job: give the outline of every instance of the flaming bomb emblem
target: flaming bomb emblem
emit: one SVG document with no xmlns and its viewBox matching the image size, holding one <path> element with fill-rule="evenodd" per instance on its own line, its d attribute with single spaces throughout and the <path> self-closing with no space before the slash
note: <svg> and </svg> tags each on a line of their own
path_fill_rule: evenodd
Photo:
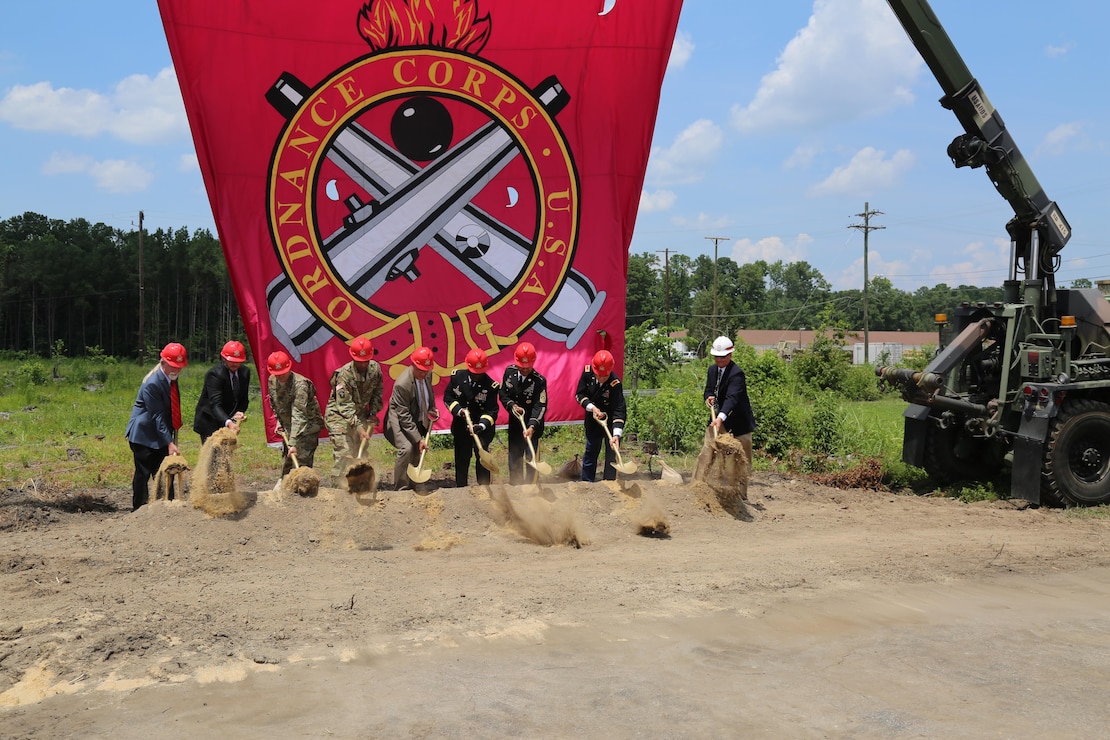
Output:
<svg viewBox="0 0 1110 740">
<path fill-rule="evenodd" d="M 315 350 L 334 337 L 370 336 L 384 365 L 400 361 L 419 345 L 432 347 L 441 371 L 455 365 L 473 347 L 493 354 L 529 328 L 573 348 L 605 301 L 588 278 L 571 268 L 579 226 L 579 185 L 572 155 L 556 120 L 571 98 L 554 75 L 531 86 L 479 56 L 491 33 L 490 16 L 479 16 L 478 0 L 369 0 L 358 15 L 358 30 L 372 52 L 333 73 L 313 88 L 286 72 L 267 92 L 267 100 L 286 120 L 271 159 L 267 196 L 270 233 L 283 269 L 269 284 L 267 295 L 273 333 L 294 358 Z M 417 286 L 422 306 L 413 307 Z"/>
</svg>

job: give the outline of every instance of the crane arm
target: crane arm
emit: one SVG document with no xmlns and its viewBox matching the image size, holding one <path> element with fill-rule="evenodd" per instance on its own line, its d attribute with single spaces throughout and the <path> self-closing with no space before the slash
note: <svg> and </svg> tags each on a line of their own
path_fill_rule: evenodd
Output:
<svg viewBox="0 0 1110 740">
<path fill-rule="evenodd" d="M 1032 269 L 1049 276 L 1055 271 L 1055 256 L 1071 237 L 1071 228 L 1056 203 L 1049 199 L 996 111 L 969 70 L 926 0 L 888 0 L 889 5 L 943 90 L 941 105 L 953 111 L 965 132 L 954 139 L 948 148 L 948 155 L 956 167 L 984 167 L 995 188 L 1007 201 L 1015 213 L 1005 227 L 1016 246 L 1016 257 L 1026 261 L 1027 277 Z M 1039 245 L 1030 244 L 1034 231 L 1038 236 Z"/>
</svg>

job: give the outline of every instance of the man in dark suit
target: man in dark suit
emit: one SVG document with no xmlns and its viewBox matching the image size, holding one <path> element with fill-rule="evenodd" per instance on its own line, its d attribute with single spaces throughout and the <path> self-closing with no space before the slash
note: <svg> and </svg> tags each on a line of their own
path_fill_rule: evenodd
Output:
<svg viewBox="0 0 1110 740">
<path fill-rule="evenodd" d="M 176 382 L 181 370 L 187 365 L 186 350 L 180 343 L 168 343 L 160 353 L 160 362 L 145 377 L 138 392 L 125 432 L 133 454 L 135 471 L 133 477 L 133 511 L 148 503 L 149 482 L 167 456 L 179 454 L 176 437 L 181 424 L 180 397 Z"/>
<path fill-rule="evenodd" d="M 249 371 L 244 365 L 246 354 L 243 343 L 233 340 L 226 343 L 221 351 L 221 362 L 210 369 L 206 374 L 202 391 L 197 403 L 193 427 L 200 437 L 202 444 L 217 430 L 226 427 L 238 432 L 248 406 Z"/>
<path fill-rule="evenodd" d="M 721 336 L 714 340 L 710 352 L 715 362 L 708 369 L 704 395 L 705 402 L 715 415 L 709 425 L 719 431 L 727 431 L 742 442 L 747 457 L 747 464 L 749 475 L 751 470 L 752 436 L 755 426 L 754 416 L 746 388 L 746 378 L 742 369 L 731 360 L 735 344 L 727 337 Z"/>
<path fill-rule="evenodd" d="M 434 363 L 432 351 L 426 347 L 419 347 L 410 356 L 410 367 L 404 370 L 393 385 L 383 431 L 385 437 L 397 450 L 394 468 L 394 480 L 397 490 L 410 489 L 414 486 L 408 475 L 408 466 L 417 464 L 420 454 L 428 448 L 424 438 L 432 422 L 439 417 L 432 388 L 431 373 Z"/>
</svg>

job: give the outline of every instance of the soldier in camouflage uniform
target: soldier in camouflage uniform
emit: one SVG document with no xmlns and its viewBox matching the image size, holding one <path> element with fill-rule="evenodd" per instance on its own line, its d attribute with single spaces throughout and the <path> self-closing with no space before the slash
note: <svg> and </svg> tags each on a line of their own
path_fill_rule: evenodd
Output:
<svg viewBox="0 0 1110 740">
<path fill-rule="evenodd" d="M 508 426 L 508 459 L 510 484 L 517 485 L 527 482 L 531 477 L 527 473 L 525 462 L 527 443 L 526 439 L 530 439 L 535 450 L 539 448 L 539 441 L 543 434 L 547 400 L 546 379 L 534 369 L 536 351 L 533 345 L 523 341 L 515 348 L 514 356 L 517 364 L 510 364 L 505 371 L 499 394 L 501 402 L 510 415 Z M 523 426 L 517 419 L 523 420 Z"/>
<path fill-rule="evenodd" d="M 292 470 L 294 456 L 299 466 L 312 467 L 320 433 L 325 425 L 314 386 L 311 380 L 292 371 L 291 360 L 284 351 L 276 351 L 269 356 L 267 364 L 270 376 L 267 383 L 270 406 L 277 420 L 277 433 L 283 435 L 288 442 L 283 441 L 283 453 L 282 478 Z"/>
<path fill-rule="evenodd" d="M 343 475 L 343 469 L 358 453 L 362 440 L 368 440 L 378 422 L 377 416 L 383 405 L 383 383 L 380 365 L 372 359 L 374 351 L 370 340 L 364 337 L 355 337 L 348 346 L 352 361 L 335 370 L 330 379 L 331 390 L 325 413 L 325 420 L 329 435 L 332 441 L 335 464 L 333 475 Z"/>
<path fill-rule="evenodd" d="M 499 384 L 487 375 L 488 361 L 486 353 L 479 349 L 472 349 L 465 357 L 467 369 L 457 369 L 451 375 L 444 393 L 444 401 L 453 418 L 451 428 L 454 444 L 454 467 L 457 487 L 465 487 L 468 482 L 468 470 L 471 458 L 475 457 L 476 480 L 479 485 L 489 485 L 492 475 L 481 463 L 463 411 L 468 409 L 473 430 L 487 451 L 495 436 L 498 410 L 498 394 Z"/>
</svg>

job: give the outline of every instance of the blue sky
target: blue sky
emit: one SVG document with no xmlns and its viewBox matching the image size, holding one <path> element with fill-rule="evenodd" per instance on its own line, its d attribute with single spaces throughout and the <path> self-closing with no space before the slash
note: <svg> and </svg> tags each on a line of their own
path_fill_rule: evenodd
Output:
<svg viewBox="0 0 1110 740">
<path fill-rule="evenodd" d="M 1012 212 L 981 170 L 954 169 L 945 154 L 948 142 L 961 131 L 954 116 L 936 103 L 942 93 L 883 0 L 788 0 L 762 3 L 686 0 L 665 84 L 632 251 L 713 255 L 711 236 L 724 237 L 718 253 L 738 260 L 805 260 L 819 269 L 837 290 L 862 286 L 863 235 L 854 228 L 865 202 L 880 212 L 869 240 L 869 271 L 907 290 L 936 283 L 998 285 L 1005 278 L 1009 248 L 1004 226 Z M 82 218 L 133 229 L 142 209 L 146 228 L 214 228 L 155 1 L 63 2 L 5 4 L 0 20 L 0 196 L 0 219 L 34 211 L 58 219 Z M 1105 3 L 933 0 L 932 7 L 1013 135 L 1049 196 L 1057 201 L 1075 233 L 1065 250 L 1057 281 L 1110 278 L 1110 100 L 1103 77 L 1110 69 L 1110 45 L 1104 40 L 1110 9 Z"/>
</svg>

